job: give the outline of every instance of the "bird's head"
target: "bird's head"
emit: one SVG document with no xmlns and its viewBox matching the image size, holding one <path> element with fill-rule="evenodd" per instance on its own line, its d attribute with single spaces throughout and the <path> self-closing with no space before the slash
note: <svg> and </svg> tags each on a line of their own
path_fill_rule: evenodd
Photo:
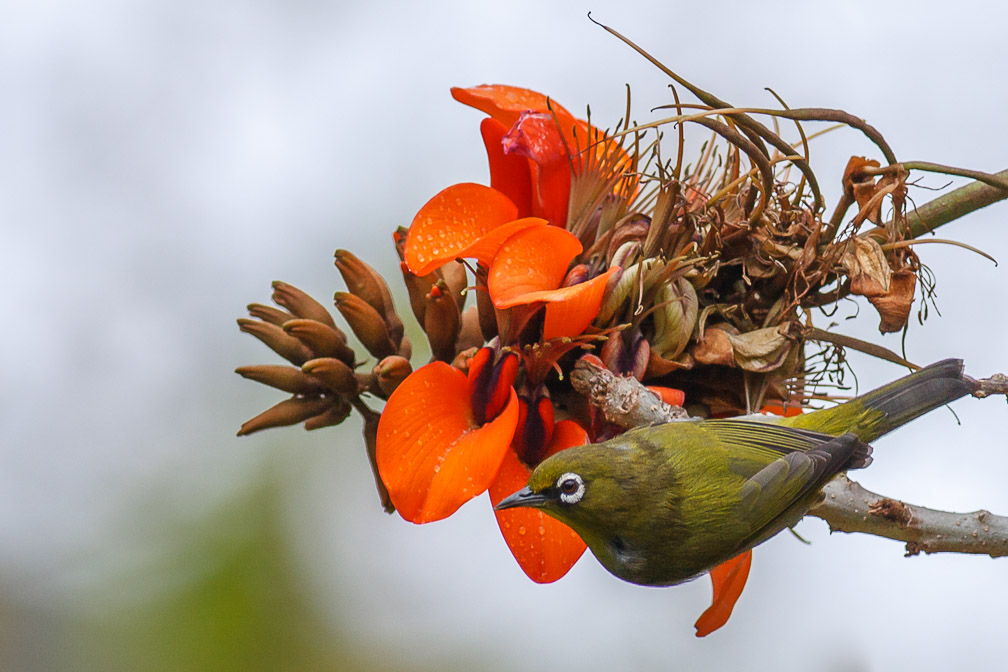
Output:
<svg viewBox="0 0 1008 672">
<path fill-rule="evenodd" d="M 629 510 L 639 471 L 632 468 L 629 452 L 608 442 L 569 448 L 553 455 L 538 465 L 530 476 L 527 486 L 501 501 L 495 508 L 499 510 L 517 507 L 526 507 L 539 509 L 573 528 L 595 551 L 594 542 L 610 538 Z"/>
</svg>

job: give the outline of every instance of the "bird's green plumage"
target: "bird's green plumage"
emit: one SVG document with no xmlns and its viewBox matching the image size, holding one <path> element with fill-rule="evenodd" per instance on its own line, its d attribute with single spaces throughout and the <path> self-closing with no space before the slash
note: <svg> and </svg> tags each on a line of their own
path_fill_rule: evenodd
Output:
<svg viewBox="0 0 1008 672">
<path fill-rule="evenodd" d="M 543 461 L 532 473 L 527 488 L 502 502 L 499 507 L 532 505 L 570 525 L 609 571 L 623 579 L 645 585 L 668 585 L 685 581 L 771 537 L 796 522 L 820 499 L 822 486 L 840 471 L 866 466 L 871 460 L 868 442 L 926 412 L 975 390 L 975 382 L 962 375 L 962 362 L 947 359 L 837 407 L 790 418 L 686 421 L 636 429 L 606 442 L 567 449 Z M 584 482 L 584 489 L 576 501 L 562 496 L 561 484 L 572 477 Z"/>
</svg>

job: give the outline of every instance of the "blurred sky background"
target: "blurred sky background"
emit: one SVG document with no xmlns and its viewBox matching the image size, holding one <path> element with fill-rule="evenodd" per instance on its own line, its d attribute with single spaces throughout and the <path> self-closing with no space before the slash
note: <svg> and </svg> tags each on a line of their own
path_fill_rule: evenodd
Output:
<svg viewBox="0 0 1008 672">
<path fill-rule="evenodd" d="M 443 186 L 488 179 L 476 112 L 452 101 L 448 87 L 498 81 L 540 90 L 605 127 L 622 116 L 629 82 L 637 121 L 652 119 L 649 108 L 672 101 L 662 73 L 587 19 L 586 12 L 620 30 L 691 81 L 738 105 L 775 106 L 768 85 L 792 106 L 842 107 L 880 128 L 899 157 L 997 171 L 1008 167 L 1004 33 L 1008 11 L 996 2 L 908 3 L 447 2 L 433 3 L 282 1 L 6 0 L 0 7 L 0 276 L 7 323 L 0 341 L 0 670 L 196 670 L 233 669 L 452 670 L 773 669 L 777 670 L 998 669 L 1003 663 L 1008 561 L 970 556 L 902 557 L 902 545 L 877 538 L 829 534 L 824 522 L 809 518 L 798 527 L 809 547 L 785 533 L 756 550 L 750 582 L 728 625 L 704 640 L 694 639 L 692 623 L 710 601 L 707 579 L 671 589 L 640 588 L 614 579 L 588 555 L 561 582 L 539 587 L 526 579 L 505 548 L 484 496 L 445 521 L 420 528 L 381 513 L 354 416 L 342 427 L 309 434 L 296 427 L 235 439 L 239 424 L 281 397 L 231 373 L 237 365 L 276 362 L 264 346 L 235 328 L 247 302 L 268 300 L 270 280 L 284 279 L 326 302 L 343 285 L 331 261 L 334 248 L 348 248 L 395 279 L 391 233 Z M 873 467 L 855 477 L 870 489 L 941 509 L 1008 513 L 1008 413 L 1003 399 L 955 403 L 959 421 L 942 409 L 877 443 Z M 913 319 L 905 348 L 917 363 L 959 355 L 974 376 L 1008 370 L 1005 345 L 1008 270 L 960 248 L 928 244 L 917 251 L 938 277 L 938 309 L 922 329 Z M 811 155 L 831 209 L 848 156 L 876 153 L 859 134 L 845 130 L 814 141 Z M 1008 262 L 1008 205 L 998 204 L 940 230 Z M 902 374 L 898 367 L 855 358 L 862 391 Z M 874 310 L 837 329 L 877 340 Z M 939 188 L 946 179 L 927 175 L 921 184 Z M 910 195 L 920 204 L 933 194 L 917 188 Z M 881 340 L 899 351 L 899 334 Z"/>
</svg>

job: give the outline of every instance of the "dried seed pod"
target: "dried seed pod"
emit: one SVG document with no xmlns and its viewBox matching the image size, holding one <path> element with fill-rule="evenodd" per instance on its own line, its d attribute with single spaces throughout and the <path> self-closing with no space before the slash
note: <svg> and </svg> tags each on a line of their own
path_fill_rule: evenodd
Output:
<svg viewBox="0 0 1008 672">
<path fill-rule="evenodd" d="M 310 349 L 299 340 L 289 335 L 280 327 L 272 323 L 244 318 L 239 318 L 237 322 L 241 331 L 255 336 L 278 354 L 295 364 L 300 365 L 314 356 Z"/>
<path fill-rule="evenodd" d="M 272 297 L 274 302 L 290 311 L 295 317 L 315 320 L 335 328 L 336 325 L 330 313 L 318 302 L 300 289 L 280 281 L 274 281 L 272 285 L 274 292 Z"/>
<path fill-rule="evenodd" d="M 337 292 L 334 296 L 335 305 L 354 333 L 371 355 L 379 359 L 396 353 L 396 348 L 392 341 L 387 325 L 383 317 L 372 307 L 362 299 L 352 294 L 344 292 Z"/>
</svg>

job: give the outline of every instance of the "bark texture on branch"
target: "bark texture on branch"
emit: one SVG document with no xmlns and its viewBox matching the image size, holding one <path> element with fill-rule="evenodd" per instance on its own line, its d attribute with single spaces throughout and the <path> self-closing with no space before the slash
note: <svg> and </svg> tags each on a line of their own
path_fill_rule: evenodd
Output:
<svg viewBox="0 0 1008 672">
<path fill-rule="evenodd" d="M 807 514 L 824 519 L 833 531 L 865 533 L 905 542 L 907 556 L 923 553 L 950 552 L 984 554 L 994 557 L 1008 556 L 1008 517 L 995 515 L 985 510 L 968 513 L 945 512 L 909 504 L 871 492 L 841 473 L 822 489 L 826 499 Z M 572 386 L 605 414 L 606 419 L 628 429 L 635 427 L 689 419 L 684 409 L 666 404 L 634 378 L 616 376 L 596 358 L 588 354 L 578 361 L 571 376 Z M 982 397 L 1008 393 L 1008 379 L 1001 373 L 979 381 L 981 386 L 974 396 Z"/>
<path fill-rule="evenodd" d="M 832 532 L 859 532 L 905 542 L 907 556 L 923 553 L 949 552 L 986 554 L 992 557 L 1008 556 L 1008 517 L 995 515 L 985 510 L 968 513 L 946 512 L 909 504 L 873 493 L 841 473 L 823 488 L 825 498 L 822 504 L 812 509 L 809 514 L 823 519 L 828 523 Z"/>
</svg>

